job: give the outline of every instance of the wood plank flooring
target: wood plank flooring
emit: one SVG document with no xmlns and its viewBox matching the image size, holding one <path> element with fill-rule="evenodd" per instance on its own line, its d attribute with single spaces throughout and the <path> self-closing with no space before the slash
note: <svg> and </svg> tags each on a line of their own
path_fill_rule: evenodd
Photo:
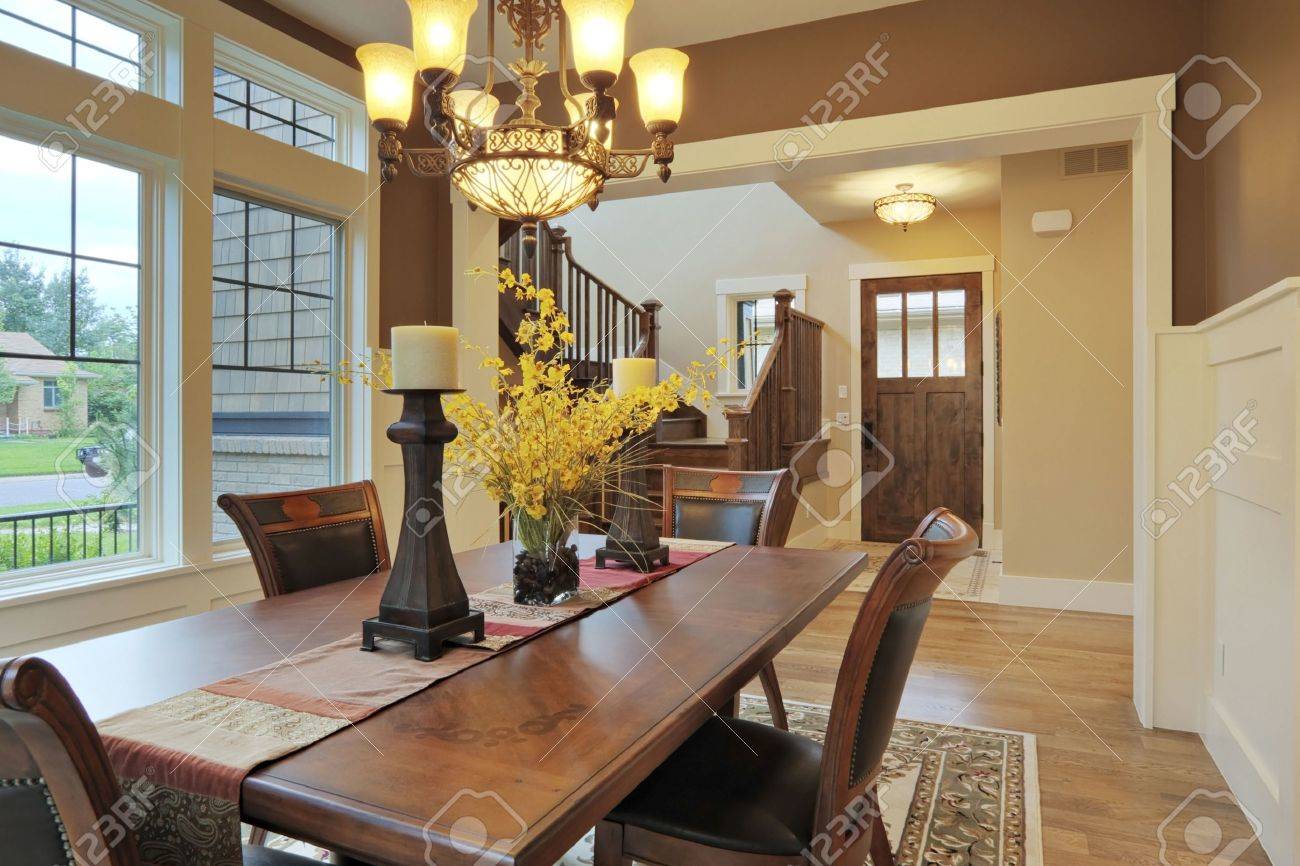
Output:
<svg viewBox="0 0 1300 866">
<path fill-rule="evenodd" d="M 1214 853 L 1195 853 L 1188 843 L 1206 850 L 1221 833 L 1221 846 L 1252 835 L 1239 809 L 1199 799 L 1174 817 L 1167 830 L 1170 843 L 1163 861 L 1157 829 L 1195 790 L 1226 791 L 1227 787 L 1197 735 L 1145 729 L 1139 724 L 1131 699 L 1132 621 L 1127 617 L 984 605 L 938 600 L 932 612 L 899 714 L 912 719 L 1018 730 L 1038 735 L 1045 866 L 1104 864 L 1264 866 L 1270 862 L 1257 841 L 1234 860 L 1214 861 Z M 786 699 L 822 703 L 830 702 L 845 643 L 863 593 L 847 591 L 778 657 L 776 665 Z M 746 691 L 761 695 L 756 682 Z"/>
</svg>

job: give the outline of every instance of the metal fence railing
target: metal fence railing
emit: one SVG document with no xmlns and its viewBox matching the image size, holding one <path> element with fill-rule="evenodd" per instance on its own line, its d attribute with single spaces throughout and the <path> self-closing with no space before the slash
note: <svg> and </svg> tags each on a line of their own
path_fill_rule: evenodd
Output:
<svg viewBox="0 0 1300 866">
<path fill-rule="evenodd" d="M 45 511 L 0 515 L 0 569 L 17 569 L 63 562 L 70 562 L 133 552 L 138 549 L 138 524 L 139 508 L 137 503 L 118 503 Z"/>
</svg>

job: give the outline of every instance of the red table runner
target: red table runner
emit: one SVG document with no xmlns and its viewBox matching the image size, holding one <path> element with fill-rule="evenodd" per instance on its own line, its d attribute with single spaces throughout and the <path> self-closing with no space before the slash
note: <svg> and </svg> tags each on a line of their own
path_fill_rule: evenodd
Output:
<svg viewBox="0 0 1300 866">
<path fill-rule="evenodd" d="M 139 709 L 129 711 L 97 723 L 115 770 L 127 790 L 148 792 L 150 807 L 138 831 L 143 861 L 159 866 L 238 866 L 241 862 L 239 797 L 243 779 L 260 764 L 288 755 L 409 696 L 543 632 L 574 619 L 679 570 L 730 545 L 716 543 L 666 540 L 672 550 L 669 565 L 645 575 L 617 565 L 599 571 L 589 559 L 580 563 L 580 595 L 555 608 L 514 605 L 510 583 L 470 596 L 471 607 L 485 612 L 486 639 L 473 647 L 448 648 L 441 658 L 429 663 L 415 661 L 407 645 L 381 641 L 376 653 L 359 652 L 360 633 Z"/>
</svg>

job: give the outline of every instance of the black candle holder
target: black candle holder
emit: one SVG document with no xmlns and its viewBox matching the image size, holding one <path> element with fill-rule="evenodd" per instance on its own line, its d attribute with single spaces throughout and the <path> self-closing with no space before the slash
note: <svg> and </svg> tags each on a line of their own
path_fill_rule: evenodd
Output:
<svg viewBox="0 0 1300 866">
<path fill-rule="evenodd" d="M 620 472 L 619 487 L 605 545 L 596 551 L 595 562 L 597 568 L 605 568 L 607 561 L 631 564 L 644 574 L 653 571 L 656 564 L 669 565 L 670 550 L 660 542 L 648 504 L 646 470 L 642 464 Z"/>
<path fill-rule="evenodd" d="M 444 642 L 467 644 L 484 639 L 484 613 L 470 609 L 466 591 L 457 570 L 445 524 L 442 486 L 445 445 L 457 438 L 457 427 L 446 419 L 441 402 L 443 394 L 463 392 L 457 389 L 391 389 L 384 392 L 403 397 L 402 418 L 387 429 L 388 438 L 402 447 L 405 481 L 404 519 L 401 526 L 394 563 L 380 605 L 379 616 L 363 621 L 362 651 L 374 651 L 376 637 L 412 643 L 416 660 L 431 662 L 442 655 Z"/>
</svg>

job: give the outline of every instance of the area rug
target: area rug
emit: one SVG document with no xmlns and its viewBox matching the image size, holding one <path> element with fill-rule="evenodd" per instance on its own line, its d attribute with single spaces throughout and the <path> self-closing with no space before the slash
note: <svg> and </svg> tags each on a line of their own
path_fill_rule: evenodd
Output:
<svg viewBox="0 0 1300 866">
<path fill-rule="evenodd" d="M 885 757 L 881 786 L 883 818 L 900 866 L 1043 866 L 1035 737 L 1031 734 L 899 719 Z M 790 730 L 823 742 L 829 718 L 828 706 L 786 701 Z M 589 833 L 555 866 L 592 866 L 594 834 Z M 741 718 L 770 724 L 767 702 L 761 697 L 742 696 Z M 319 849 L 273 837 L 272 845 L 326 859 Z"/>
<path fill-rule="evenodd" d="M 999 597 L 998 586 L 1002 568 L 1001 562 L 995 560 L 988 550 L 979 549 L 966 560 L 954 567 L 935 593 L 936 598 L 955 600 L 977 603 L 998 603 Z M 869 589 L 884 562 L 897 546 L 893 543 L 872 542 L 834 541 L 822 546 L 827 549 L 861 551 L 869 554 L 870 560 L 868 568 L 849 586 L 849 591 L 864 592 Z"/>
</svg>

